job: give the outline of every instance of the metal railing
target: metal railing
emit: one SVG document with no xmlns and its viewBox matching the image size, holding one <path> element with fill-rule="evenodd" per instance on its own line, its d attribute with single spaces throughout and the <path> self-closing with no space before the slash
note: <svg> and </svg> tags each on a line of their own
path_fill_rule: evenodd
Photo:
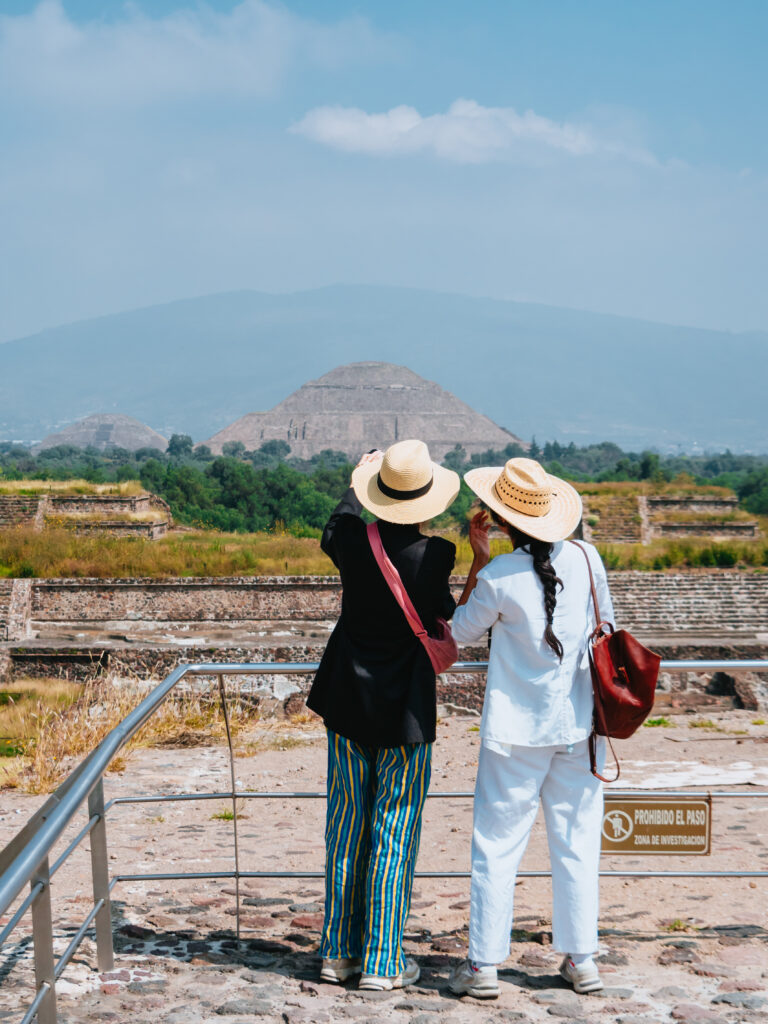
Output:
<svg viewBox="0 0 768 1024">
<path fill-rule="evenodd" d="M 110 893 L 118 883 L 132 881 L 235 879 L 237 934 L 240 938 L 239 880 L 249 878 L 324 878 L 322 871 L 240 871 L 235 800 L 292 799 L 325 799 L 325 792 L 263 792 L 237 791 L 224 683 L 224 676 L 310 673 L 317 670 L 317 663 L 213 663 L 180 665 L 116 726 L 67 778 L 0 853 L 0 918 L 6 913 L 28 884 L 31 888 L 0 933 L 0 947 L 31 909 L 36 993 L 20 1024 L 28 1024 L 37 1016 L 39 1024 L 57 1024 L 56 983 L 90 928 L 95 929 L 98 968 L 102 972 L 113 970 L 114 962 Z M 118 797 L 104 805 L 103 776 L 111 761 L 158 709 L 183 679 L 215 676 L 222 702 L 230 755 L 231 790 L 222 792 L 166 794 Z M 171 872 L 116 874 L 110 880 L 107 849 L 106 814 L 118 804 L 232 799 L 234 870 L 213 872 Z M 54 956 L 51 898 L 51 879 L 88 835 L 90 842 L 93 906 L 58 960 Z M 681 660 L 661 662 L 661 671 L 768 671 L 768 660 Z M 610 871 L 600 871 L 601 876 L 624 877 L 767 877 L 768 871 Z M 52 849 L 85 801 L 89 819 L 51 866 Z M 705 791 L 714 798 L 768 797 L 768 791 Z M 455 662 L 450 673 L 486 672 L 487 662 Z M 425 878 L 469 878 L 467 871 L 421 871 L 415 876 Z M 432 799 L 473 798 L 472 791 L 438 791 L 427 794 Z M 519 871 L 520 877 L 545 877 L 551 874 L 548 870 Z M 657 796 L 695 795 L 696 790 L 652 792 Z M 618 795 L 639 795 L 642 790 L 610 791 Z"/>
</svg>

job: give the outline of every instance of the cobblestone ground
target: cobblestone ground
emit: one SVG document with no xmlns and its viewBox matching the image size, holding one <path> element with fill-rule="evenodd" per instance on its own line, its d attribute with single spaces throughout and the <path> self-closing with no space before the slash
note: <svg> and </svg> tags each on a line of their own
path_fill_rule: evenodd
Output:
<svg viewBox="0 0 768 1024">
<path fill-rule="evenodd" d="M 234 882 L 120 882 L 112 892 L 116 970 L 99 975 L 92 940 L 86 939 L 58 985 L 60 1019 L 75 1024 L 106 1021 L 154 1024 L 357 1022 L 377 1024 L 548 1021 L 632 1024 L 768 1021 L 768 879 L 602 879 L 600 969 L 607 987 L 597 995 L 577 996 L 558 977 L 559 956 L 550 945 L 551 895 L 547 879 L 520 879 L 516 892 L 516 925 L 510 957 L 500 970 L 501 997 L 487 1003 L 455 998 L 446 990 L 449 971 L 466 952 L 469 885 L 463 878 L 417 880 L 405 944 L 423 969 L 419 985 L 388 993 L 359 993 L 353 984 L 334 986 L 318 983 L 317 943 L 322 914 L 322 878 L 244 880 L 241 885 L 242 942 L 234 936 Z M 238 822 L 243 870 L 319 871 L 322 867 L 323 801 L 300 801 L 288 794 L 324 788 L 324 737 L 311 725 L 268 728 L 252 736 L 256 752 L 235 761 L 240 787 L 287 794 L 280 800 L 241 801 Z M 112 873 L 232 870 L 232 822 L 225 817 L 226 801 L 128 805 L 114 806 L 107 819 Z M 701 785 L 726 786 L 733 780 L 759 782 L 764 790 L 768 757 L 765 727 L 753 725 L 748 712 L 731 712 L 714 720 L 706 734 L 680 715 L 673 730 L 647 729 L 620 747 L 624 760 L 623 784 L 659 785 L 666 777 L 695 777 Z M 735 799 L 715 806 L 712 857 L 606 858 L 604 868 L 768 870 L 768 800 Z M 106 777 L 107 796 L 224 789 L 229 768 L 225 749 L 145 750 L 132 755 L 123 774 Z M 471 801 L 429 801 L 418 870 L 464 871 L 469 867 Z M 471 788 L 477 752 L 476 720 L 456 715 L 442 722 L 436 747 L 432 791 Z M 57 952 L 61 953 L 91 903 L 87 843 L 54 878 L 53 897 Z M 32 973 L 29 927 L 25 919 L 0 956 L 0 1021 L 20 1019 L 30 997 Z M 0 796 L 0 842 L 7 842 L 42 799 L 7 792 Z M 547 866 L 546 841 L 538 822 L 522 868 Z"/>
</svg>

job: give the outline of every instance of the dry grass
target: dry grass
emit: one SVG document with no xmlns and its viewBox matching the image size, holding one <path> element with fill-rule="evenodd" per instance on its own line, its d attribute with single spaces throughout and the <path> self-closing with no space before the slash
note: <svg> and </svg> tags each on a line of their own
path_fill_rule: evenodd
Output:
<svg viewBox="0 0 768 1024">
<path fill-rule="evenodd" d="M 679 478 L 671 482 L 655 483 L 648 481 L 579 482 L 573 482 L 573 486 L 583 495 L 637 495 L 675 497 L 691 497 L 697 495 L 713 497 L 734 497 L 734 492 L 728 488 L 714 485 L 698 485 L 690 478 Z"/>
<path fill-rule="evenodd" d="M 746 522 L 755 522 L 755 517 L 743 509 L 738 509 L 726 512 L 669 511 L 663 510 L 652 514 L 650 518 L 653 523 L 661 522 L 682 523 L 699 523 L 716 526 L 721 523 Z"/>
<path fill-rule="evenodd" d="M 98 535 L 78 535 L 67 529 L 51 529 L 40 532 L 27 528 L 17 527 L 0 531 L 0 576 L 99 578 L 288 575 L 328 575 L 336 572 L 332 562 L 320 551 L 319 541 L 313 538 L 299 538 L 283 532 L 248 534 L 231 534 L 208 531 L 171 532 L 155 541 L 140 537 L 122 537 Z"/>
<path fill-rule="evenodd" d="M 19 495 L 42 495 L 52 493 L 59 495 L 67 494 L 80 495 L 97 495 L 134 496 L 146 493 L 140 481 L 125 481 L 117 483 L 105 483 L 97 484 L 81 479 L 59 481 L 26 479 L 27 480 L 6 480 L 0 481 L 0 494 Z"/>
<path fill-rule="evenodd" d="M 123 719 L 136 707 L 147 694 L 146 687 L 128 683 L 118 684 L 107 680 L 85 684 L 79 688 L 79 695 L 60 706 L 43 695 L 22 709 L 18 722 L 20 757 L 9 758 L 7 764 L 0 763 L 0 788 L 19 787 L 30 793 L 51 792 L 87 754 Z M 123 771 L 130 752 L 138 747 L 161 746 L 192 746 L 224 742 L 227 735 L 218 694 L 198 691 L 182 691 L 167 700 L 113 761 L 108 770 Z M 234 736 L 259 718 L 254 702 L 234 693 L 227 698 L 230 724 Z M 19 686 L 28 686 L 28 681 L 20 681 Z"/>
</svg>

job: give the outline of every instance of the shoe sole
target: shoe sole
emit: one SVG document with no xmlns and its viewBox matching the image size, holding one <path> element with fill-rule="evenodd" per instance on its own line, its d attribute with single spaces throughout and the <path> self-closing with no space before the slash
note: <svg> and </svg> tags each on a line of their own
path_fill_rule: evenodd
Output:
<svg viewBox="0 0 768 1024">
<path fill-rule="evenodd" d="M 497 987 L 493 988 L 479 988 L 455 989 L 449 986 L 449 990 L 455 995 L 459 996 L 466 995 L 479 999 L 487 999 L 498 998 L 501 990 Z"/>
<path fill-rule="evenodd" d="M 320 971 L 320 980 L 329 983 L 339 984 L 361 973 L 360 969 L 349 968 L 336 971 L 328 969 Z"/>
<path fill-rule="evenodd" d="M 420 978 L 420 971 L 415 976 L 406 980 L 395 979 L 391 984 L 383 984 L 378 981 L 361 980 L 357 990 L 368 991 L 389 991 L 406 987 L 417 982 Z"/>
<path fill-rule="evenodd" d="M 573 989 L 578 994 L 587 994 L 604 989 L 604 984 L 602 980 L 598 979 L 594 982 L 590 983 L 578 984 L 570 977 L 566 971 L 561 970 L 560 975 Z"/>
</svg>

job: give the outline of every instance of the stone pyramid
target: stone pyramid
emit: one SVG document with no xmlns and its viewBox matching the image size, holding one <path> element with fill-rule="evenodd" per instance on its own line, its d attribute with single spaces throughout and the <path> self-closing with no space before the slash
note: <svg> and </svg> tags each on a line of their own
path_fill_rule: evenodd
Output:
<svg viewBox="0 0 768 1024">
<path fill-rule="evenodd" d="M 226 441 L 241 441 L 248 450 L 255 450 L 268 440 L 284 440 L 291 446 L 291 456 L 307 459 L 325 449 L 342 451 L 355 461 L 362 452 L 375 448 L 385 448 L 399 439 L 418 438 L 426 442 L 434 459 L 439 461 L 458 443 L 471 455 L 491 448 L 502 449 L 511 442 L 523 443 L 513 434 L 477 412 L 449 392 L 404 367 L 381 362 L 359 362 L 338 367 L 316 380 L 308 382 L 269 411 L 246 414 L 205 442 L 218 454 Z"/>
<path fill-rule="evenodd" d="M 112 447 L 118 447 L 133 451 L 145 447 L 150 447 L 165 451 L 168 443 L 166 439 L 156 431 L 137 420 L 127 416 L 115 414 L 95 414 L 78 421 L 62 430 L 47 436 L 36 446 L 36 450 L 41 450 L 59 445 L 74 445 L 82 448 L 92 446 L 102 450 Z"/>
</svg>

